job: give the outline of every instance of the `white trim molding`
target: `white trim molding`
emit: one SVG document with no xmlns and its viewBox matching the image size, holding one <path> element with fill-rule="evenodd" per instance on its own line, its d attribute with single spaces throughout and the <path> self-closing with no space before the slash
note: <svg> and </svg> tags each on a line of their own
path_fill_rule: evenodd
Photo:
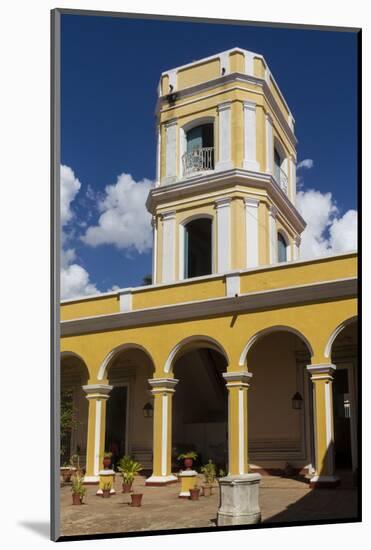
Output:
<svg viewBox="0 0 371 550">
<path fill-rule="evenodd" d="M 332 346 L 336 338 L 340 333 L 343 329 L 344 329 L 350 324 L 357 321 L 358 317 L 359 316 L 354 316 L 346 320 L 336 327 L 336 328 L 332 333 L 327 343 L 326 344 L 324 352 L 324 357 L 329 358 L 332 350 Z"/>
<path fill-rule="evenodd" d="M 171 183 L 176 180 L 177 164 L 177 119 L 173 119 L 165 123 L 166 141 L 166 162 L 165 183 Z"/>
<path fill-rule="evenodd" d="M 273 124 L 271 115 L 268 112 L 265 116 L 266 122 L 265 126 L 266 128 L 266 172 L 273 175 L 273 158 L 274 160 L 273 151 L 273 131 L 272 124 Z"/>
<path fill-rule="evenodd" d="M 174 210 L 166 213 L 162 214 L 163 229 L 162 234 L 162 283 L 171 282 L 175 280 L 175 231 L 176 227 L 175 218 L 176 214 Z"/>
<path fill-rule="evenodd" d="M 231 157 L 231 102 L 230 100 L 218 105 L 219 129 L 219 148 L 218 161 L 215 165 L 215 170 L 217 171 L 228 170 L 233 168 Z"/>
<path fill-rule="evenodd" d="M 240 293 L 240 274 L 238 273 L 227 273 L 226 276 L 226 295 L 230 297 L 234 296 L 235 297 L 239 295 Z"/>
<path fill-rule="evenodd" d="M 132 290 L 131 288 L 129 289 L 123 289 L 125 290 L 119 292 L 119 296 L 120 310 L 121 312 L 130 311 L 132 310 Z"/>
<path fill-rule="evenodd" d="M 294 248 L 294 261 L 299 260 L 300 256 L 300 252 L 301 238 L 300 236 L 296 236 L 294 240 L 293 246 Z"/>
<path fill-rule="evenodd" d="M 109 398 L 109 394 L 113 387 L 112 385 L 104 384 L 93 384 L 91 385 L 83 385 L 82 387 L 83 391 L 87 394 L 86 397 L 88 400 L 91 399 L 102 399 L 106 400 Z"/>
<path fill-rule="evenodd" d="M 215 203 L 217 215 L 217 272 L 220 273 L 227 271 L 231 269 L 231 197 L 224 197 L 216 199 Z"/>
<path fill-rule="evenodd" d="M 296 180 L 296 161 L 295 159 L 292 155 L 288 160 L 289 168 L 289 183 L 290 195 L 289 195 L 291 200 L 294 205 L 296 204 L 296 187 L 297 189 Z"/>
<path fill-rule="evenodd" d="M 149 383 L 153 391 L 162 393 L 164 391 L 170 392 L 171 393 L 176 391 L 174 389 L 175 387 L 179 381 L 178 379 L 170 378 L 155 378 L 153 379 L 148 379 L 148 383 Z"/>
<path fill-rule="evenodd" d="M 276 207 L 271 205 L 269 209 L 269 260 L 270 264 L 277 264 L 277 225 L 276 221 L 277 211 Z"/>
<path fill-rule="evenodd" d="M 243 168 L 247 170 L 260 171 L 260 166 L 256 156 L 256 103 L 251 101 L 243 101 L 244 117 L 244 153 Z"/>
<path fill-rule="evenodd" d="M 260 200 L 253 198 L 245 197 L 244 201 L 245 207 L 245 221 L 246 243 L 246 268 L 258 267 L 259 263 L 259 204 Z"/>
<path fill-rule="evenodd" d="M 249 387 L 249 382 L 253 375 L 254 374 L 246 370 L 245 370 L 243 371 L 234 371 L 236 372 L 231 371 L 223 372 L 222 375 L 226 382 L 226 387 L 242 386 Z"/>
<path fill-rule="evenodd" d="M 307 365 L 307 369 L 311 375 L 311 380 L 319 380 L 323 379 L 328 380 L 333 380 L 332 376 L 334 371 L 336 370 L 336 366 L 330 363 L 328 364 L 315 364 Z"/>
<path fill-rule="evenodd" d="M 225 358 L 229 365 L 229 359 L 227 354 L 223 347 L 213 338 L 208 336 L 202 335 L 195 335 L 193 336 L 187 337 L 180 342 L 175 345 L 170 352 L 165 363 L 164 370 L 165 373 L 169 373 L 171 370 L 175 359 L 178 355 L 181 350 L 190 344 L 194 344 L 194 350 L 198 347 L 207 347 L 215 350 L 222 354 Z M 171 378 L 169 379 L 152 379 L 155 380 L 175 380 Z"/>
</svg>

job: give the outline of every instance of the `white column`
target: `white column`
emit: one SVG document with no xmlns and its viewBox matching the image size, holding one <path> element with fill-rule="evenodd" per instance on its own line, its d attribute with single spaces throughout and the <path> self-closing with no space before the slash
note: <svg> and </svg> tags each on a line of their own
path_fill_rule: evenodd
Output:
<svg viewBox="0 0 371 550">
<path fill-rule="evenodd" d="M 162 281 L 163 283 L 175 281 L 175 230 L 176 226 L 175 219 L 175 211 L 172 211 L 162 214 L 163 225 L 163 229 L 162 233 L 163 237 L 162 248 Z"/>
<path fill-rule="evenodd" d="M 301 240 L 300 236 L 297 236 L 294 241 L 294 260 L 298 260 L 300 257 L 300 248 Z"/>
<path fill-rule="evenodd" d="M 260 169 L 259 163 L 257 162 L 256 155 L 256 103 L 249 101 L 244 101 L 244 156 L 243 167 L 247 170 L 259 171 Z"/>
<path fill-rule="evenodd" d="M 151 222 L 153 230 L 153 248 L 152 255 L 153 253 L 152 262 L 152 284 L 156 284 L 157 280 L 157 221 L 155 216 L 153 216 Z"/>
<path fill-rule="evenodd" d="M 269 247 L 270 255 L 269 253 L 270 264 L 274 264 L 277 263 L 277 232 L 276 221 L 277 209 L 272 205 L 269 210 Z"/>
<path fill-rule="evenodd" d="M 177 122 L 174 118 L 173 120 L 167 122 L 165 126 L 166 132 L 166 182 L 170 183 L 176 180 L 176 170 L 177 160 L 176 156 L 177 128 Z"/>
<path fill-rule="evenodd" d="M 266 113 L 266 172 L 272 174 L 273 174 L 273 138 L 272 119 L 270 115 Z"/>
<path fill-rule="evenodd" d="M 288 160 L 289 164 L 289 170 L 290 192 L 290 199 L 291 201 L 295 206 L 296 202 L 296 163 L 294 158 L 290 157 Z"/>
<path fill-rule="evenodd" d="M 245 219 L 246 241 L 246 267 L 255 267 L 259 265 L 259 231 L 258 214 L 259 200 L 257 199 L 247 197 L 244 199 L 245 205 Z"/>
<path fill-rule="evenodd" d="M 231 269 L 231 199 L 228 197 L 224 197 L 216 200 L 217 222 L 217 272 L 219 273 L 227 271 Z"/>
<path fill-rule="evenodd" d="M 161 175 L 161 124 L 158 124 L 157 131 L 157 146 L 156 163 L 157 161 L 156 170 L 156 186 L 160 185 Z"/>
<path fill-rule="evenodd" d="M 245 72 L 247 75 L 254 76 L 254 53 L 252 52 L 246 51 L 244 52 L 245 62 Z"/>
<path fill-rule="evenodd" d="M 219 105 L 218 104 L 219 122 L 219 157 L 215 169 L 219 171 L 222 170 L 227 170 L 232 168 L 231 151 L 231 101 L 228 101 Z"/>
</svg>

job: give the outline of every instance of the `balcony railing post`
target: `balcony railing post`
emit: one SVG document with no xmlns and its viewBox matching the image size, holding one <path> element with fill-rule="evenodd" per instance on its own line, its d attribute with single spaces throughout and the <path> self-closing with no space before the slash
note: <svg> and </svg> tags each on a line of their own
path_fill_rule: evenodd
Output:
<svg viewBox="0 0 371 550">
<path fill-rule="evenodd" d="M 186 153 L 182 156 L 183 170 L 183 174 L 186 176 L 195 173 L 214 169 L 214 147 L 206 147 L 204 148 L 198 148 Z"/>
</svg>

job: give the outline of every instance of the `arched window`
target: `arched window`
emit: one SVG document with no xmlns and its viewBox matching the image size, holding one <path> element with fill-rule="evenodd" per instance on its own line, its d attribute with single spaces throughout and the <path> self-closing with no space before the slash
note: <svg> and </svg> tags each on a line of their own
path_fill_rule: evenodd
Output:
<svg viewBox="0 0 371 550">
<path fill-rule="evenodd" d="M 287 260 L 287 244 L 285 239 L 281 233 L 278 233 L 277 241 L 278 251 L 278 262 L 286 262 Z"/>
<path fill-rule="evenodd" d="M 199 218 L 189 222 L 185 227 L 184 250 L 184 277 L 188 278 L 211 274 L 212 272 L 212 220 L 208 218 Z"/>
<path fill-rule="evenodd" d="M 274 152 L 274 178 L 283 191 L 287 194 L 288 190 L 287 162 L 285 155 L 284 150 L 281 144 L 277 141 L 275 141 Z"/>
<path fill-rule="evenodd" d="M 197 172 L 214 169 L 214 127 L 213 123 L 206 123 L 194 127 L 188 130 L 185 135 L 186 143 L 186 148 L 182 158 L 184 175 L 188 175 Z"/>
</svg>

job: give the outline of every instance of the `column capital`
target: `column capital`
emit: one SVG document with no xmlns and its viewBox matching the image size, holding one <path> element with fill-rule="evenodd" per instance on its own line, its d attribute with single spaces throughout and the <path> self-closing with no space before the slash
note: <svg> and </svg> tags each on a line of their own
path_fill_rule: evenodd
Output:
<svg viewBox="0 0 371 550">
<path fill-rule="evenodd" d="M 176 211 L 169 211 L 161 214 L 163 222 L 164 221 L 175 219 L 176 213 Z"/>
<path fill-rule="evenodd" d="M 153 379 L 149 379 L 148 382 L 151 386 L 152 390 L 151 389 L 152 394 L 167 392 L 168 393 L 174 393 L 175 391 L 175 387 L 179 380 L 178 379 L 170 378 L 155 378 Z"/>
<path fill-rule="evenodd" d="M 295 243 L 297 247 L 299 247 L 301 243 L 301 238 L 299 235 L 295 237 Z"/>
<path fill-rule="evenodd" d="M 244 100 L 243 103 L 244 109 L 253 110 L 253 112 L 256 108 L 256 102 L 247 100 Z"/>
<path fill-rule="evenodd" d="M 226 381 L 226 385 L 228 388 L 233 387 L 244 387 L 249 388 L 249 379 L 253 376 L 251 372 L 247 371 L 238 371 L 236 372 L 228 372 L 222 373 L 223 377 Z"/>
<path fill-rule="evenodd" d="M 244 199 L 244 203 L 246 207 L 255 207 L 257 208 L 259 206 L 260 200 L 255 198 L 249 197 L 245 197 Z"/>
<path fill-rule="evenodd" d="M 219 112 L 223 110 L 230 109 L 231 107 L 232 102 L 233 101 L 229 100 L 222 103 L 217 106 Z"/>
<path fill-rule="evenodd" d="M 87 395 L 86 396 L 87 399 L 108 399 L 109 397 L 109 392 L 113 389 L 113 385 L 103 384 L 93 384 L 89 385 L 83 385 L 82 388 Z"/>
<path fill-rule="evenodd" d="M 169 128 L 169 127 L 177 125 L 177 118 L 174 118 L 165 122 L 165 128 Z"/>
<path fill-rule="evenodd" d="M 307 365 L 307 370 L 310 372 L 312 380 L 332 380 L 332 376 L 337 367 L 333 364 L 318 364 L 312 365 Z"/>
<path fill-rule="evenodd" d="M 272 205 L 269 208 L 269 215 L 273 217 L 274 218 L 276 218 L 278 211 L 276 207 Z"/>
<path fill-rule="evenodd" d="M 215 205 L 217 209 L 230 206 L 231 200 L 232 200 L 231 197 L 220 197 L 216 199 L 215 200 Z"/>
</svg>

